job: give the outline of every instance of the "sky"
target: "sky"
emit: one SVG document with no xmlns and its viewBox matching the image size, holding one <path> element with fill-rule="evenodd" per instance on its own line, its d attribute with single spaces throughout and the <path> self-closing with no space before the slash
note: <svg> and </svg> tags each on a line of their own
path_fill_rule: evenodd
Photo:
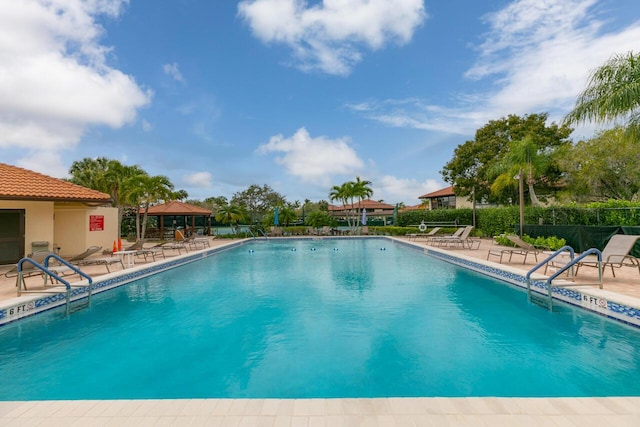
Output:
<svg viewBox="0 0 640 427">
<path fill-rule="evenodd" d="M 229 198 L 252 185 L 268 185 L 291 201 L 327 200 L 331 187 L 359 177 L 372 182 L 373 199 L 415 206 L 419 196 L 447 186 L 440 173 L 457 146 L 473 138 L 477 128 L 511 114 L 549 113 L 549 122 L 560 122 L 588 81 L 589 73 L 616 54 L 640 50 L 640 1 L 634 0 L 184 0 L 0 0 L 0 161 L 61 178 L 67 177 L 72 162 L 86 158 L 104 157 L 139 166 L 152 175 L 164 175 L 193 199 L 222 196 Z M 574 140 L 591 135 L 597 129 L 589 123 L 574 130 Z"/>
</svg>

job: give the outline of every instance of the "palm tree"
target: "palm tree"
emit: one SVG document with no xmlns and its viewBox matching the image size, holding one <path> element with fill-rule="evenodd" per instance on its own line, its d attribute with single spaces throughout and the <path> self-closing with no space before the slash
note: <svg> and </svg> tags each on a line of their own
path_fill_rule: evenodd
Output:
<svg viewBox="0 0 640 427">
<path fill-rule="evenodd" d="M 130 201 L 134 202 L 138 212 L 141 206 L 144 210 L 142 222 L 140 231 L 137 228 L 137 233 L 139 232 L 140 239 L 144 239 L 145 235 L 149 207 L 153 204 L 161 200 L 167 200 L 172 195 L 172 191 L 174 187 L 170 180 L 165 176 L 160 175 L 156 176 L 150 176 L 146 175 L 138 175 L 133 177 L 128 180 L 127 184 L 130 190 L 128 194 Z"/>
<path fill-rule="evenodd" d="M 540 204 L 534 190 L 534 185 L 536 181 L 536 175 L 545 170 L 548 162 L 545 156 L 540 154 L 538 146 L 531 137 L 526 137 L 519 141 L 512 141 L 506 154 L 493 168 L 493 172 L 498 175 L 491 187 L 491 191 L 495 194 L 501 193 L 504 189 L 513 187 L 517 185 L 514 181 L 513 177 L 523 172 L 524 179 L 527 184 L 532 205 L 536 206 Z"/>
<path fill-rule="evenodd" d="M 71 176 L 70 182 L 109 194 L 112 200 L 112 205 L 118 209 L 118 233 L 121 233 L 121 227 L 124 207 L 130 205 L 127 199 L 130 190 L 127 186 L 129 181 L 134 177 L 140 175 L 146 175 L 146 172 L 136 165 L 132 166 L 126 166 L 116 160 L 111 160 L 104 157 L 100 157 L 95 159 L 85 158 L 83 160 L 73 162 L 69 172 Z"/>
<path fill-rule="evenodd" d="M 353 204 L 353 198 L 358 198 L 358 206 L 355 217 L 354 228 L 357 227 L 358 221 L 357 219 L 361 217 L 360 216 L 362 211 L 361 202 L 365 199 L 370 199 L 373 194 L 373 191 L 371 187 L 371 181 L 365 180 L 361 180 L 360 177 L 356 177 L 356 181 L 352 183 L 352 206 Z"/>
<path fill-rule="evenodd" d="M 228 204 L 219 207 L 215 216 L 216 221 L 218 221 L 224 224 L 228 224 L 232 227 L 235 235 L 237 232 L 237 226 L 239 222 L 246 220 L 246 216 L 244 210 L 240 206 L 232 204 Z"/>
<path fill-rule="evenodd" d="M 352 194 L 352 190 L 353 182 L 346 182 L 339 186 L 336 185 L 332 187 L 329 194 L 330 201 L 340 201 L 345 209 L 345 214 L 348 226 L 351 228 L 351 219 L 350 210 L 347 210 L 346 207 Z"/>
<path fill-rule="evenodd" d="M 574 124 L 582 122 L 608 123 L 620 119 L 626 120 L 629 132 L 635 138 L 640 137 L 640 55 L 634 55 L 632 51 L 627 53 L 615 55 L 592 73 L 586 89 L 579 95 L 574 108 L 564 119 L 565 123 Z"/>
</svg>

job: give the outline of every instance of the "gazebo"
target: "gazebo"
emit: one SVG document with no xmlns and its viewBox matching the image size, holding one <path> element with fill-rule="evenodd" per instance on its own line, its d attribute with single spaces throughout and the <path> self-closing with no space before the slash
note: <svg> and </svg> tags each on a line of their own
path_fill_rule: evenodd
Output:
<svg viewBox="0 0 640 427">
<path fill-rule="evenodd" d="M 173 237 L 173 233 L 179 227 L 183 227 L 189 235 L 197 230 L 203 230 L 203 234 L 210 235 L 212 211 L 201 207 L 177 201 L 172 201 L 167 203 L 153 206 L 148 209 L 148 216 L 154 216 L 158 218 L 159 235 L 164 238 L 169 236 Z M 140 214 L 145 213 L 141 209 Z"/>
</svg>

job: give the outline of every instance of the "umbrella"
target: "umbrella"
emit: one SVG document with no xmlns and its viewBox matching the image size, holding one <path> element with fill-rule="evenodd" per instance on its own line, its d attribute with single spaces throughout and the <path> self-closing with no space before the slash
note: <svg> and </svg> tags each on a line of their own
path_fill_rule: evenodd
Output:
<svg viewBox="0 0 640 427">
<path fill-rule="evenodd" d="M 362 225 L 366 225 L 367 219 L 366 209 L 363 209 L 362 213 L 362 217 L 361 221 Z"/>
<path fill-rule="evenodd" d="M 277 206 L 274 211 L 274 225 L 279 225 L 279 220 L 278 215 L 279 217 L 279 210 Z"/>
</svg>

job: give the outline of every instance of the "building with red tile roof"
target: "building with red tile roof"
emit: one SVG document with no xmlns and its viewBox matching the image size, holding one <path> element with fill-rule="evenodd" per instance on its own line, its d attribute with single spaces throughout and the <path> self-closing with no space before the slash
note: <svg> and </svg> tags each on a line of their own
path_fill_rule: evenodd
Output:
<svg viewBox="0 0 640 427">
<path fill-rule="evenodd" d="M 433 192 L 419 196 L 419 199 L 425 200 L 426 208 L 427 209 L 431 210 L 440 209 L 471 208 L 472 204 L 467 198 L 456 196 L 452 185 Z"/>
<path fill-rule="evenodd" d="M 111 206 L 111 199 L 109 195 L 36 172 L 0 162 L 0 242 L 0 265 L 14 263 L 34 251 L 43 249 L 53 251 L 58 248 L 62 255 L 72 255 L 83 252 L 90 246 L 96 245 L 108 249 L 112 248 L 111 243 L 118 238 L 117 221 L 117 209 Z"/>
<path fill-rule="evenodd" d="M 63 180 L 47 176 L 33 171 L 2 163 L 0 163 L 0 200 L 25 200 L 78 202 L 108 204 L 111 203 L 111 197 L 107 194 L 71 183 Z"/>
</svg>

